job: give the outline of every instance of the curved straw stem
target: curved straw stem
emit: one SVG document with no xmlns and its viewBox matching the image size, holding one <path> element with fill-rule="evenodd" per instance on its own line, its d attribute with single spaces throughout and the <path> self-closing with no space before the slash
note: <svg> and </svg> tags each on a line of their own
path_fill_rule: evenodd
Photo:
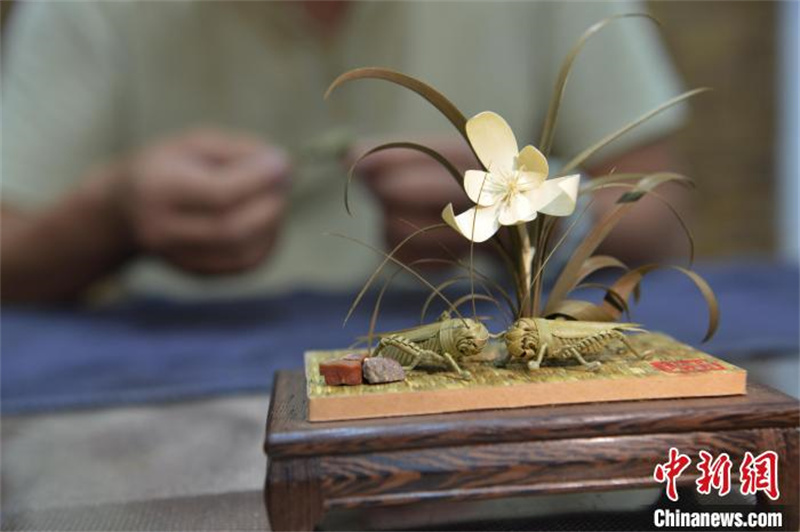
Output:
<svg viewBox="0 0 800 532">
<path fill-rule="evenodd" d="M 452 302 L 433 285 L 422 276 L 418 272 L 407 266 L 393 256 L 367 243 L 352 237 L 338 233 L 326 233 L 327 235 L 345 239 L 363 246 L 384 257 L 385 261 L 389 261 L 404 269 L 425 286 L 434 291 L 448 306 L 452 306 Z M 464 320 L 464 318 L 456 309 L 455 312 L 460 320 Z M 353 307 L 348 315 L 348 319 L 352 314 Z"/>
<path fill-rule="evenodd" d="M 532 266 L 535 250 L 531 247 L 530 236 L 527 228 L 527 224 L 523 223 L 516 226 L 519 237 L 520 245 L 519 262 L 519 271 L 520 287 L 523 289 L 521 295 L 523 301 L 530 301 L 531 280 Z M 531 317 L 532 311 L 526 304 L 520 303 L 519 307 L 522 317 Z"/>
<path fill-rule="evenodd" d="M 538 266 L 534 275 L 530 282 L 530 287 L 527 293 L 530 295 L 535 283 L 541 279 L 541 276 L 545 268 L 557 250 L 566 240 L 569 235 L 574 229 L 583 216 L 587 213 L 595 198 L 592 198 L 582 210 L 576 218 L 572 221 L 570 225 L 553 248 L 552 248 L 544 259 Z M 555 224 L 551 224 L 547 231 L 548 233 L 546 239 L 549 239 L 549 232 Z M 538 316 L 539 309 L 534 309 Z M 522 305 L 527 304 L 525 300 Z"/>
<path fill-rule="evenodd" d="M 423 233 L 447 227 L 443 222 L 442 224 L 436 224 L 419 229 L 404 239 L 393 248 L 389 254 L 384 253 L 384 252 L 356 239 L 351 239 L 356 242 L 382 254 L 385 258 L 368 279 L 354 300 L 344 320 L 344 324 L 346 324 L 369 288 L 386 265 L 390 262 L 398 262 L 394 257 L 404 245 L 410 241 Z M 350 238 L 343 235 L 337 235 L 343 238 Z"/>
<path fill-rule="evenodd" d="M 403 268 L 398 268 L 392 273 L 384 283 L 376 299 L 371 316 L 368 330 L 367 343 L 368 348 L 371 349 L 374 336 L 374 331 L 380 311 L 382 300 L 386 292 L 398 274 L 406 272 Z M 427 259 L 419 259 L 407 265 L 410 267 L 423 262 L 427 261 Z M 436 293 L 432 293 L 432 297 L 435 297 Z"/>
<path fill-rule="evenodd" d="M 466 265 L 449 247 L 437 240 L 436 245 L 446 253 L 452 259 L 431 259 L 431 262 L 441 261 L 442 264 L 447 264 L 467 270 L 471 275 L 475 275 L 491 285 L 503 298 L 509 306 L 509 308 L 513 314 L 517 313 L 514 302 L 506 290 L 500 284 L 493 280 L 490 276 L 474 267 L 473 256 L 470 257 L 470 262 Z M 499 252 L 503 253 L 502 258 L 512 265 L 511 260 L 507 252 L 493 239 L 488 242 L 496 245 Z M 399 220 L 415 230 L 419 230 L 419 226 L 408 220 L 401 218 Z M 517 273 L 512 270 L 512 273 L 515 277 Z"/>
<path fill-rule="evenodd" d="M 494 296 L 492 292 L 486 284 L 481 282 L 481 287 L 489 299 L 485 297 L 479 298 L 484 300 L 490 300 L 501 312 L 506 314 L 513 318 L 513 314 L 510 313 L 509 308 L 503 307 L 500 303 Z M 459 275 L 449 278 L 436 286 L 441 291 L 461 281 L 470 279 L 470 275 Z M 437 294 L 434 293 L 429 294 L 424 303 L 420 315 L 420 321 L 422 324 L 432 303 Z M 432 261 L 437 259 L 428 259 Z"/>
</svg>

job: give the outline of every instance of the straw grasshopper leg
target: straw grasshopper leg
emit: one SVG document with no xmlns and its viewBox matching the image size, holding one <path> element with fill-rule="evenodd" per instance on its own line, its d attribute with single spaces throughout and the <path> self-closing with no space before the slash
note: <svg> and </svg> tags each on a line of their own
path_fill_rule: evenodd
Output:
<svg viewBox="0 0 800 532">
<path fill-rule="evenodd" d="M 406 340 L 399 336 L 388 336 L 381 339 L 377 347 L 371 356 L 380 356 L 382 351 L 388 348 L 394 348 L 407 355 L 403 360 L 402 366 L 404 370 L 409 371 L 414 369 L 420 362 L 424 356 L 435 359 L 440 358 L 438 354 L 433 351 L 422 348 L 412 342 Z"/>
<path fill-rule="evenodd" d="M 629 351 L 641 360 L 647 360 L 654 350 L 648 350 L 644 352 L 640 353 L 629 341 L 625 334 L 619 331 L 615 331 L 615 338 L 623 343 Z"/>
<path fill-rule="evenodd" d="M 443 365 L 447 365 L 450 369 L 456 372 L 463 378 L 467 379 L 471 378 L 471 373 L 460 368 L 453 356 L 446 352 L 440 354 L 435 351 L 425 348 L 399 335 L 391 335 L 393 336 L 382 337 L 372 356 L 380 356 L 382 351 L 388 348 L 393 348 L 398 350 L 408 356 L 402 357 L 404 370 L 409 371 L 414 369 L 424 360 L 435 361 Z"/>
<path fill-rule="evenodd" d="M 585 367 L 590 370 L 594 370 L 599 368 L 601 364 L 599 361 L 595 361 L 589 362 L 585 360 L 577 349 L 569 347 L 565 349 L 565 354 L 573 357 Z M 544 358 L 548 350 L 548 344 L 543 344 L 539 349 L 535 359 L 528 360 L 527 365 L 528 369 L 533 370 L 539 369 Z"/>
<path fill-rule="evenodd" d="M 570 348 L 566 351 L 582 364 L 581 365 L 587 369 L 593 371 L 599 369 L 601 365 L 602 365 L 600 361 L 595 361 L 589 362 L 585 360 L 578 349 L 574 348 Z"/>
<path fill-rule="evenodd" d="M 449 353 L 445 352 L 443 356 L 447 362 L 451 369 L 452 369 L 458 373 L 460 377 L 466 380 L 470 380 L 472 376 L 470 372 L 460 368 L 454 359 Z"/>
<path fill-rule="evenodd" d="M 532 370 L 539 368 L 547 350 L 547 344 L 543 344 L 539 349 L 535 360 L 529 360 L 527 364 L 528 368 Z"/>
</svg>

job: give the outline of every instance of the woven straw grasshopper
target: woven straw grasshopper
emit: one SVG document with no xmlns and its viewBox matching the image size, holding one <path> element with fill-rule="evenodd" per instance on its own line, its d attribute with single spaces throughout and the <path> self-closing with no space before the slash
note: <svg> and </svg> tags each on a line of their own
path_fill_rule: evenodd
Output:
<svg viewBox="0 0 800 532">
<path fill-rule="evenodd" d="M 486 345 L 490 336 L 488 330 L 480 321 L 467 318 L 451 318 L 450 313 L 444 312 L 437 322 L 404 330 L 381 334 L 379 342 L 371 356 L 376 357 L 381 356 L 397 360 L 407 371 L 418 367 L 431 367 L 446 368 L 456 372 L 463 378 L 470 378 L 470 374 L 459 366 L 457 360 L 480 353 Z"/>
<path fill-rule="evenodd" d="M 523 318 L 516 321 L 504 334 L 509 356 L 527 361 L 528 369 L 538 369 L 545 358 L 561 360 L 573 358 L 586 368 L 593 370 L 599 368 L 601 364 L 598 360 L 587 362 L 583 356 L 597 354 L 604 350 L 609 343 L 616 341 L 622 342 L 630 352 L 641 358 L 643 357 L 628 341 L 624 332 L 645 332 L 638 325 L 629 323 L 620 323 L 556 320 L 540 318 Z"/>
</svg>

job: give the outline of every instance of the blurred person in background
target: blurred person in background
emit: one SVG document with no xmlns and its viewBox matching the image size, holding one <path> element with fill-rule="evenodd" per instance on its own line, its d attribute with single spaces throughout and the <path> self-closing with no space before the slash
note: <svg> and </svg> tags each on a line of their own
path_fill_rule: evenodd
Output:
<svg viewBox="0 0 800 532">
<path fill-rule="evenodd" d="M 419 77 L 446 93 L 468 116 L 489 108 L 507 119 L 522 143 L 535 142 L 561 61 L 580 34 L 592 23 L 615 13 L 644 11 L 637 3 L 547 3 L 297 2 L 207 2 L 185 3 L 31 2 L 17 6 L 4 43 L 2 122 L 2 297 L 4 301 L 53 301 L 79 298 L 101 279 L 117 273 L 126 293 L 179 297 L 234 297 L 301 289 L 350 289 L 366 279 L 378 261 L 351 244 L 322 234 L 334 230 L 375 245 L 396 244 L 418 227 L 440 222 L 442 206 L 464 194 L 436 163 L 409 152 L 388 153 L 365 160 L 362 171 L 368 189 L 357 188 L 351 198 L 356 217 L 347 217 L 341 201 L 346 170 L 335 137 L 344 123 L 358 147 L 390 132 L 392 139 L 428 140 L 463 169 L 475 167 L 468 149 L 436 111 L 416 96 L 387 84 L 364 82 L 337 91 L 327 103 L 321 97 L 336 75 L 359 66 L 384 66 Z M 554 155 L 568 157 L 681 91 L 654 29 L 644 20 L 617 22 L 589 45 L 570 79 L 558 124 Z M 675 168 L 667 137 L 683 120 L 678 110 L 660 116 L 600 153 L 587 173 Z M 674 254 L 679 236 L 667 210 L 644 202 L 608 244 L 609 250 L 635 262 L 648 256 Z M 437 240 L 464 249 L 466 242 L 454 233 L 416 239 L 404 258 L 434 254 Z M 617 197 L 618 191 L 595 204 L 601 210 Z"/>
</svg>

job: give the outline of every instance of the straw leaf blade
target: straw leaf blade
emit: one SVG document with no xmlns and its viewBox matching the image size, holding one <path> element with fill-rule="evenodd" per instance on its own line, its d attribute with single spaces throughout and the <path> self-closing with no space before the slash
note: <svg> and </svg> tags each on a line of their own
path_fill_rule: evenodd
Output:
<svg viewBox="0 0 800 532">
<path fill-rule="evenodd" d="M 624 194 L 618 199 L 617 203 L 631 203 L 637 201 L 646 194 L 650 195 L 658 200 L 668 209 L 679 224 L 687 240 L 689 247 L 689 267 L 694 263 L 695 253 L 695 242 L 694 237 L 689 227 L 678 210 L 669 199 L 654 190 L 650 189 L 648 190 L 634 190 Z M 622 183 L 614 183 L 604 185 L 599 188 L 613 188 L 617 187 L 628 188 L 634 188 L 633 185 Z M 661 182 L 655 182 L 654 183 L 661 184 Z"/>
<path fill-rule="evenodd" d="M 712 288 L 708 284 L 702 276 L 689 269 L 674 265 L 648 264 L 630 271 L 619 278 L 611 287 L 618 295 L 627 300 L 630 294 L 638 288 L 645 275 L 657 270 L 666 269 L 672 269 L 681 273 L 690 279 L 701 293 L 708 307 L 709 320 L 705 335 L 701 342 L 705 342 L 712 338 L 718 329 L 720 312 L 718 302 Z M 618 319 L 621 312 L 607 300 L 603 305 L 606 310 Z"/>
<path fill-rule="evenodd" d="M 356 159 L 350 168 L 345 186 L 344 197 L 345 207 L 348 214 L 352 215 L 349 200 L 349 192 L 350 186 L 355 175 L 355 170 L 361 161 L 373 154 L 391 149 L 406 149 L 418 151 L 430 157 L 442 165 L 456 181 L 461 188 L 463 186 L 461 174 L 457 168 L 445 157 L 440 153 L 433 149 L 423 145 L 412 142 L 390 142 L 371 148 Z"/>
<path fill-rule="evenodd" d="M 588 289 L 598 289 L 603 290 L 606 294 L 605 299 L 629 315 L 630 315 L 630 310 L 627 301 L 622 295 L 615 291 L 613 287 L 601 283 L 587 282 L 588 283 L 583 283 L 576 286 L 575 290 Z"/>
<path fill-rule="evenodd" d="M 709 88 L 700 88 L 688 91 L 665 102 L 644 114 L 585 149 L 568 162 L 559 172 L 560 175 L 567 175 L 582 164 L 598 151 L 636 127 L 672 107 L 692 97 L 710 90 Z"/>
<path fill-rule="evenodd" d="M 578 275 L 583 265 L 592 255 L 614 228 L 635 204 L 642 197 L 660 185 L 670 181 L 683 178 L 680 174 L 665 172 L 648 174 L 635 185 L 632 190 L 620 196 L 620 200 L 625 199 L 622 203 L 618 201 L 612 209 L 598 222 L 581 242 L 572 254 L 557 279 L 550 293 L 544 314 L 550 313 L 554 305 L 558 304 L 579 282 Z"/>
<path fill-rule="evenodd" d="M 569 319 L 581 321 L 615 321 L 612 315 L 606 308 L 586 301 L 580 300 L 569 299 L 560 301 L 558 305 L 556 305 L 547 313 L 545 317 L 550 318 L 565 317 Z"/>
<path fill-rule="evenodd" d="M 648 173 L 614 173 L 606 175 L 594 177 L 581 186 L 578 194 L 583 194 L 593 192 L 600 189 L 606 188 L 610 185 L 626 183 L 630 181 L 639 180 L 648 176 Z M 694 186 L 694 180 L 690 177 L 678 174 L 671 174 L 672 178 L 667 181 L 675 181 L 688 186 Z"/>
<path fill-rule="evenodd" d="M 324 96 L 326 100 L 335 89 L 348 82 L 361 79 L 377 79 L 391 82 L 406 88 L 418 94 L 430 103 L 446 117 L 456 128 L 462 136 L 466 139 L 466 117 L 451 101 L 438 91 L 426 83 L 414 77 L 390 69 L 375 67 L 366 67 L 352 70 L 344 73 L 335 79 L 328 88 Z"/>
<path fill-rule="evenodd" d="M 594 24 L 584 32 L 569 52 L 562 63 L 548 108 L 540 140 L 539 149 L 547 156 L 552 147 L 558 115 L 568 79 L 575 61 L 589 40 L 596 34 L 612 22 L 620 19 L 637 17 L 648 19 L 658 25 L 658 21 L 650 15 L 642 13 L 627 13 L 610 16 Z"/>
</svg>

